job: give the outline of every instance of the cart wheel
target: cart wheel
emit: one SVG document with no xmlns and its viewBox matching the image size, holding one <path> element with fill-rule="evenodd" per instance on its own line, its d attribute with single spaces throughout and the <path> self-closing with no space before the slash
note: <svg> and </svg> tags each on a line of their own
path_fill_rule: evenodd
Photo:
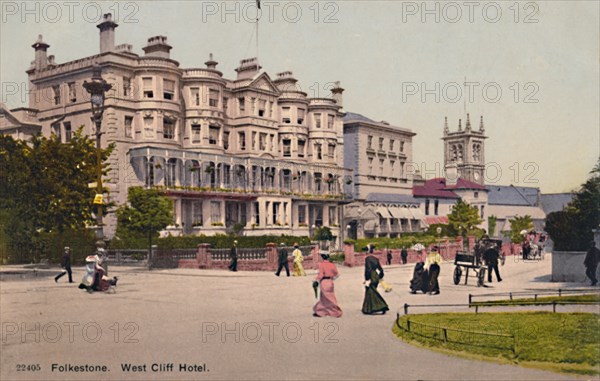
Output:
<svg viewBox="0 0 600 381">
<path fill-rule="evenodd" d="M 462 274 L 461 268 L 458 266 L 456 266 L 454 271 L 453 278 L 454 284 L 457 285 L 459 284 Z"/>
<path fill-rule="evenodd" d="M 477 285 L 478 287 L 482 287 L 484 284 L 485 273 L 485 269 L 480 269 L 478 273 Z"/>
</svg>

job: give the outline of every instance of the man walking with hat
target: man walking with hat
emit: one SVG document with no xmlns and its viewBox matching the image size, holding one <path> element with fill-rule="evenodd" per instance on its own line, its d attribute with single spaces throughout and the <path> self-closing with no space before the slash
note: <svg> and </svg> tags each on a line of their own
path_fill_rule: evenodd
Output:
<svg viewBox="0 0 600 381">
<path fill-rule="evenodd" d="M 71 260 L 70 253 L 70 249 L 68 246 L 64 247 L 64 254 L 62 260 L 61 267 L 65 269 L 66 270 L 62 272 L 54 278 L 56 283 L 62 276 L 63 276 L 68 273 L 69 283 L 74 283 L 72 279 Z"/>
</svg>

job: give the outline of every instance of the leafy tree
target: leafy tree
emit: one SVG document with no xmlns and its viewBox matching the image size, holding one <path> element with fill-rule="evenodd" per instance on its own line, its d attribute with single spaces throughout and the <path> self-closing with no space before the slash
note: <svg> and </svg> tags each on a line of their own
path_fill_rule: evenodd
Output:
<svg viewBox="0 0 600 381">
<path fill-rule="evenodd" d="M 545 229 L 548 233 L 554 242 L 555 248 L 559 250 L 587 250 L 590 242 L 593 237 L 592 229 L 598 229 L 600 224 L 600 158 L 595 167 L 592 169 L 590 178 L 581 186 L 579 190 L 574 196 L 573 200 L 565 207 L 563 211 L 552 213 L 547 216 Z"/>
<path fill-rule="evenodd" d="M 534 228 L 533 220 L 528 214 L 524 216 L 516 216 L 509 220 L 511 227 L 510 234 L 511 242 L 516 243 L 522 243 L 526 237 L 520 233 L 524 230 L 529 231 Z"/>
<path fill-rule="evenodd" d="M 148 245 L 151 260 L 152 238 L 158 236 L 158 232 L 162 230 L 173 222 L 173 202 L 168 198 L 155 189 L 147 189 L 140 187 L 131 187 L 128 191 L 128 204 L 120 207 L 117 212 L 118 220 L 118 226 L 117 235 L 119 236 L 133 233 L 144 234 L 148 237 Z"/>
<path fill-rule="evenodd" d="M 81 126 L 72 136 L 69 142 L 63 143 L 55 134 L 48 138 L 38 135 L 31 138 L 29 142 L 16 140 L 9 136 L 0 136 L 0 206 L 4 231 L 8 239 L 9 251 L 18 252 L 19 257 L 14 259 L 22 262 L 36 260 L 48 255 L 49 242 L 55 239 L 62 239 L 69 236 L 61 233 L 72 231 L 78 231 L 93 223 L 93 201 L 95 190 L 88 188 L 88 183 L 96 180 L 96 150 L 94 141 L 83 135 Z M 100 152 L 104 164 L 112 150 L 112 146 Z M 107 165 L 103 164 L 103 173 L 108 170 Z M 55 231 L 59 234 L 49 234 Z"/>
<path fill-rule="evenodd" d="M 314 239 L 318 241 L 329 241 L 333 240 L 333 235 L 330 228 L 326 226 L 321 226 L 323 227 L 317 227 L 315 230 L 314 235 Z"/>
<path fill-rule="evenodd" d="M 553 248 L 560 251 L 575 250 L 579 247 L 579 239 L 576 227 L 577 222 L 575 213 L 567 208 L 566 210 L 549 213 L 546 217 L 545 229 L 554 243 Z"/>
<path fill-rule="evenodd" d="M 456 234 L 455 233 L 454 231 L 449 231 L 451 230 L 448 224 L 430 224 L 426 231 L 427 236 L 428 235 L 442 237 L 452 235 Z M 437 229 L 440 228 L 442 229 L 438 235 Z"/>
<path fill-rule="evenodd" d="M 495 232 L 497 223 L 497 217 L 494 215 L 492 215 L 488 217 L 488 235 L 491 237 L 495 236 Z"/>
<path fill-rule="evenodd" d="M 448 216 L 449 233 L 465 238 L 469 235 L 473 235 L 480 236 L 482 233 L 481 229 L 476 227 L 483 221 L 479 217 L 479 212 L 477 208 L 468 204 L 461 199 L 456 202 L 452 212 Z"/>
</svg>

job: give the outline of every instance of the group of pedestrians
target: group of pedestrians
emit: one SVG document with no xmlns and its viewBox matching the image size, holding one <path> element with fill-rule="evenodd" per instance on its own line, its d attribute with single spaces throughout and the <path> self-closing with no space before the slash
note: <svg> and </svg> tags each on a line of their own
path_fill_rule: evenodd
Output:
<svg viewBox="0 0 600 381">
<path fill-rule="evenodd" d="M 118 279 L 116 276 L 111 279 L 108 278 L 108 258 L 103 248 L 97 248 L 97 254 L 88 256 L 86 259 L 86 271 L 79 286 L 80 289 L 85 289 L 90 292 L 95 291 L 107 291 L 112 286 L 116 286 Z M 74 283 L 72 276 L 72 264 L 71 251 L 70 247 L 65 246 L 61 263 L 63 270 L 53 279 L 57 283 L 59 279 L 68 274 L 68 283 Z"/>
</svg>

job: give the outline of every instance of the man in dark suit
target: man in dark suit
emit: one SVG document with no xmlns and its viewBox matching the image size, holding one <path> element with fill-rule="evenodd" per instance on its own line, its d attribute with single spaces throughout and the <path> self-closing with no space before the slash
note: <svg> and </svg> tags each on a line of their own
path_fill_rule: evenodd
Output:
<svg viewBox="0 0 600 381">
<path fill-rule="evenodd" d="M 237 251 L 237 247 L 238 241 L 234 239 L 233 245 L 230 252 L 230 257 L 231 261 L 229 267 L 230 271 L 236 272 L 237 270 L 237 262 L 238 258 Z"/>
<path fill-rule="evenodd" d="M 282 269 L 284 266 L 288 277 L 291 275 L 290 274 L 288 262 L 288 254 L 284 243 L 281 243 L 280 246 L 278 258 L 278 268 L 276 273 L 274 275 L 279 276 Z"/>
<path fill-rule="evenodd" d="M 62 276 L 63 276 L 68 273 L 69 281 L 69 283 L 74 283 L 72 279 L 71 260 L 70 253 L 70 249 L 67 245 L 67 247 L 64 247 L 64 254 L 62 260 L 61 267 L 65 269 L 66 270 L 62 272 L 54 278 L 56 283 Z"/>
<path fill-rule="evenodd" d="M 402 264 L 406 264 L 407 262 L 408 253 L 405 247 L 403 247 L 401 251 L 401 258 Z"/>
<path fill-rule="evenodd" d="M 502 282 L 502 278 L 500 277 L 498 265 L 499 259 L 499 251 L 495 244 L 488 244 L 485 250 L 483 254 L 483 258 L 485 262 L 488 267 L 488 282 L 491 283 L 492 281 L 492 271 L 494 271 L 498 282 Z"/>
</svg>

